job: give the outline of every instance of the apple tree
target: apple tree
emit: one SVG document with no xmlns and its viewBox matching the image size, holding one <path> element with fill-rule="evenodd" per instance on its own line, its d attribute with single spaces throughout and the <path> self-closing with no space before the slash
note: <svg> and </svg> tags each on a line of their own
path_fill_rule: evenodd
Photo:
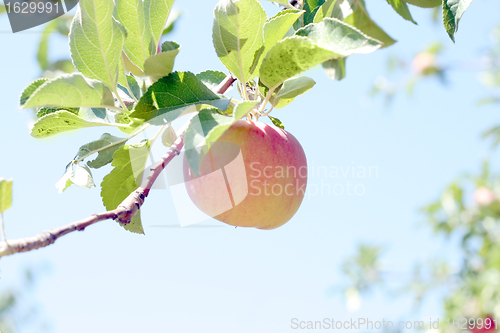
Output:
<svg viewBox="0 0 500 333">
<path fill-rule="evenodd" d="M 96 185 L 91 169 L 107 168 L 109 172 L 100 183 L 102 201 L 106 210 L 62 227 L 26 239 L 8 240 L 0 243 L 0 257 L 52 245 L 57 239 L 74 231 L 81 231 L 97 222 L 112 219 L 129 232 L 143 233 L 140 212 L 158 177 L 172 161 L 182 159 L 192 173 L 198 177 L 209 160 L 214 168 L 212 149 L 216 144 L 230 139 L 232 130 L 239 138 L 244 123 L 266 138 L 258 147 L 270 157 L 278 146 L 285 154 L 300 155 L 302 149 L 280 120 L 270 115 L 273 110 L 286 107 L 315 85 L 315 80 L 299 74 L 320 64 L 331 79 L 341 80 L 346 74 L 346 59 L 353 54 L 369 54 L 397 42 L 371 18 L 363 0 L 329 0 L 273 1 L 282 8 L 275 14 L 269 15 L 257 0 L 222 0 L 214 7 L 212 32 L 214 51 L 227 69 L 225 73 L 208 69 L 199 73 L 174 71 L 175 58 L 182 55 L 181 45 L 165 39 L 175 19 L 172 15 L 173 0 L 81 0 L 73 18 L 63 17 L 46 25 L 39 48 L 38 60 L 47 77 L 42 77 L 30 83 L 21 94 L 20 108 L 35 110 L 36 120 L 30 132 L 31 136 L 42 140 L 60 133 L 94 127 L 104 128 L 100 137 L 88 138 L 89 142 L 75 149 L 73 159 L 69 159 L 64 176 L 56 185 L 61 193 L 71 186 L 90 188 Z M 444 27 L 452 40 L 457 32 L 460 20 L 471 0 L 411 0 L 409 4 L 426 8 L 442 6 Z M 53 63 L 48 60 L 49 36 L 54 32 L 68 35 L 71 62 L 63 58 Z M 389 0 L 387 5 L 410 24 L 416 24 L 406 1 Z M 9 208 L 12 197 L 12 182 L 1 180 L 0 205 L 2 213 Z M 296 192 L 292 207 L 284 213 L 287 217 L 272 226 L 277 227 L 291 218 L 300 205 L 303 193 Z M 286 203 L 278 199 L 279 195 L 272 193 L 261 201 L 271 203 L 267 210 L 282 208 Z M 164 144 L 165 155 L 150 165 L 148 161 L 153 146 Z M 246 223 L 244 210 L 226 222 L 233 225 L 263 227 Z M 282 169 L 306 167 L 305 157 L 299 161 L 286 161 L 279 165 Z M 191 115 L 190 120 L 176 133 L 170 124 L 184 115 Z M 244 145 L 253 146 L 255 138 L 251 136 L 247 140 L 233 139 L 245 155 Z M 156 134 L 150 138 L 136 143 L 133 139 L 153 128 Z M 190 196 L 199 208 L 209 198 L 195 194 Z M 246 170 L 255 159 L 255 153 L 249 153 L 243 157 Z M 302 181 L 300 188 L 305 189 L 305 179 L 296 173 L 289 181 Z M 230 98 L 227 94 L 232 85 L 236 88 L 240 98 Z M 267 116 L 275 126 L 261 125 L 258 120 Z M 267 134 L 271 129 L 280 135 L 273 137 Z M 207 191 L 207 184 L 202 184 L 198 191 Z M 278 136 L 287 138 L 281 143 L 277 144 Z"/>
</svg>

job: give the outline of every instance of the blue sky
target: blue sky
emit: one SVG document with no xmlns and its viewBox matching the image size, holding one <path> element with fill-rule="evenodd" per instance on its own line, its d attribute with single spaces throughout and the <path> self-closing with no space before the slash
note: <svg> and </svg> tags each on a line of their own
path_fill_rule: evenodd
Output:
<svg viewBox="0 0 500 333">
<path fill-rule="evenodd" d="M 317 81 L 316 87 L 288 107 L 272 112 L 302 144 L 310 166 L 377 167 L 377 175 L 370 178 L 345 177 L 310 177 L 308 194 L 296 216 L 282 228 L 270 231 L 226 227 L 216 228 L 160 228 L 154 226 L 178 224 L 172 199 L 166 190 L 153 192 L 142 211 L 146 237 L 128 233 L 112 221 L 103 222 L 85 231 L 64 237 L 50 248 L 1 259 L 0 289 L 15 285 L 23 268 L 44 264 L 50 269 L 41 275 L 33 298 L 56 333 L 105 332 L 292 332 L 290 319 L 321 320 L 326 316 L 346 320 L 352 317 L 367 317 L 374 320 L 441 316 L 440 294 L 432 295 L 418 313 L 411 313 L 412 298 L 407 296 L 393 298 L 379 292 L 364 299 L 359 311 L 349 314 L 341 297 L 333 297 L 327 290 L 342 282 L 339 265 L 362 242 L 384 244 L 387 248 L 385 265 L 393 285 L 407 281 L 413 263 L 439 254 L 450 261 L 456 260 L 455 246 L 432 235 L 422 222 L 417 208 L 434 199 L 447 184 L 461 173 L 477 171 L 482 160 L 491 154 L 489 145 L 479 138 L 485 129 L 498 123 L 498 106 L 475 107 L 475 102 L 488 92 L 478 83 L 476 71 L 454 71 L 449 73 L 449 85 L 445 87 L 431 79 L 419 84 L 411 100 L 401 93 L 387 109 L 381 99 L 368 100 L 367 94 L 374 80 L 384 74 L 387 56 L 395 53 L 408 60 L 431 42 L 441 40 L 446 46 L 443 62 L 458 62 L 478 58 L 490 42 L 488 34 L 498 21 L 499 3 L 493 0 L 475 1 L 463 18 L 455 45 L 448 39 L 442 26 L 434 26 L 430 19 L 430 12 L 412 7 L 418 27 L 398 17 L 386 3 L 368 3 L 372 16 L 399 43 L 375 54 L 349 57 L 347 78 L 340 82 L 331 81 L 319 67 L 306 73 Z M 31 115 L 18 109 L 18 95 L 39 72 L 35 59 L 40 28 L 12 35 L 5 16 L 0 19 L 1 67 L 0 177 L 14 178 L 14 206 L 5 214 L 8 238 L 31 236 L 103 210 L 98 188 L 87 190 L 72 187 L 60 196 L 54 186 L 79 146 L 100 136 L 100 129 L 88 129 L 43 140 L 30 138 L 28 128 Z M 217 58 L 211 43 L 212 10 L 217 1 L 179 1 L 175 7 L 182 11 L 182 17 L 170 38 L 183 46 L 174 69 L 198 72 L 207 69 L 225 70 Z M 365 189 L 364 195 L 313 195 L 312 189 L 326 183 L 334 186 L 348 181 Z M 59 55 L 67 55 L 67 46 L 61 41 L 54 41 Z M 99 183 L 105 171 L 93 173 Z"/>
</svg>

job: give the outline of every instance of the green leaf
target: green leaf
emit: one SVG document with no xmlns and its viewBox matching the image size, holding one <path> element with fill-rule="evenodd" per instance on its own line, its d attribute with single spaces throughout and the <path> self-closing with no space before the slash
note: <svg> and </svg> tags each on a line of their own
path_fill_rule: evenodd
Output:
<svg viewBox="0 0 500 333">
<path fill-rule="evenodd" d="M 353 10 L 354 4 L 359 0 L 328 0 L 320 7 L 316 14 L 314 19 L 314 23 L 320 23 L 323 19 L 327 17 L 336 18 L 342 21 L 354 12 Z"/>
<path fill-rule="evenodd" d="M 90 169 L 86 165 L 82 166 L 76 163 L 71 163 L 68 167 L 65 174 L 63 176 L 55 185 L 59 192 L 59 193 L 63 193 L 67 188 L 73 185 L 76 185 L 83 188 L 90 188 L 95 187 L 92 175 Z"/>
<path fill-rule="evenodd" d="M 37 54 L 37 58 L 39 65 L 42 70 L 46 70 L 49 64 L 48 55 L 48 46 L 49 38 L 52 32 L 56 30 L 58 26 L 58 20 L 53 20 L 46 25 L 43 31 L 40 41 Z"/>
<path fill-rule="evenodd" d="M 124 26 L 127 32 L 127 36 L 123 50 L 132 63 L 143 71 L 144 71 L 144 63 L 148 58 L 156 53 L 156 47 L 152 33 L 145 19 L 144 4 L 143 0 L 116 0 L 115 15 L 116 19 Z"/>
<path fill-rule="evenodd" d="M 268 115 L 268 116 L 274 125 L 284 130 L 285 128 L 283 124 L 278 118 L 272 117 Z"/>
<path fill-rule="evenodd" d="M 36 89 L 25 102 L 20 107 L 27 108 L 44 106 L 67 107 L 79 107 L 84 106 L 91 107 L 114 106 L 114 98 L 109 88 L 102 83 L 96 80 L 87 79 L 80 74 L 77 73 L 73 74 L 65 74 L 57 78 L 44 83 Z"/>
<path fill-rule="evenodd" d="M 373 52 L 380 48 L 382 45 L 380 41 L 370 37 L 363 33 L 359 30 L 335 18 L 325 18 L 321 23 L 311 24 L 301 29 L 296 32 L 297 35 L 307 37 L 323 48 L 331 51 L 335 53 L 334 58 L 342 58 L 354 54 L 365 54 Z"/>
<path fill-rule="evenodd" d="M 0 178 L 0 213 L 4 212 L 12 206 L 12 191 L 13 181 L 11 180 L 6 180 L 2 178 Z"/>
<path fill-rule="evenodd" d="M 106 108 L 97 108 L 81 107 L 78 112 L 77 115 L 82 119 L 91 122 L 100 122 L 105 123 L 108 125 L 113 125 L 109 117 L 109 114 Z"/>
<path fill-rule="evenodd" d="M 316 83 L 313 79 L 306 77 L 295 77 L 285 81 L 279 91 L 274 97 L 273 101 L 274 108 L 279 109 L 284 107 L 293 102 L 296 97 L 306 92 L 312 88 Z"/>
<path fill-rule="evenodd" d="M 212 105 L 222 110 L 226 109 L 230 102 L 230 99 L 223 99 L 205 86 L 195 75 L 189 72 L 175 72 L 162 78 L 152 85 L 142 97 L 130 117 L 135 118 L 142 119 L 152 124 L 163 125 L 167 122 L 171 122 L 185 112 L 188 107 L 199 104 L 203 104 Z"/>
<path fill-rule="evenodd" d="M 66 111 L 58 111 L 44 116 L 36 122 L 31 130 L 31 136 L 38 138 L 44 138 L 60 133 L 64 132 L 78 129 L 86 127 L 104 126 L 108 124 L 101 122 L 91 122 L 84 120 L 76 115 L 70 112 Z"/>
<path fill-rule="evenodd" d="M 346 77 L 346 58 L 341 58 L 337 59 L 332 59 L 327 61 L 322 64 L 326 74 L 332 79 L 340 81 L 341 80 Z"/>
<path fill-rule="evenodd" d="M 445 28 L 453 42 L 455 42 L 455 35 L 458 29 L 460 19 L 466 10 L 472 2 L 472 0 L 443 0 L 443 23 Z"/>
<path fill-rule="evenodd" d="M 232 118 L 232 122 L 221 121 L 213 128 L 209 131 L 205 139 L 205 144 L 209 145 L 212 143 L 217 141 L 228 128 L 238 120 L 242 119 L 244 117 L 256 106 L 257 102 L 255 101 L 247 101 L 241 103 L 237 105 L 233 112 Z"/>
<path fill-rule="evenodd" d="M 297 36 L 291 36 L 277 43 L 269 52 L 264 59 L 260 68 L 260 81 L 269 88 L 276 88 L 286 80 L 302 72 L 336 56 L 334 52 L 330 51 L 319 46 L 310 39 L 305 37 Z"/>
<path fill-rule="evenodd" d="M 140 186 L 143 172 L 150 153 L 150 145 L 149 141 L 145 141 L 138 144 L 126 145 L 117 150 L 114 155 L 112 165 L 114 168 L 103 180 L 101 184 L 101 195 L 104 205 L 108 211 L 115 209 L 134 191 Z M 127 230 L 135 233 L 144 234 L 140 215 L 139 211 L 134 217 L 129 225 L 121 225 Z"/>
<path fill-rule="evenodd" d="M 203 155 L 207 153 L 211 143 L 216 142 L 223 134 L 223 133 L 237 121 L 245 116 L 254 108 L 257 103 L 255 100 L 250 102 L 241 102 L 235 109 L 232 116 L 220 115 L 215 109 L 204 109 L 199 112 L 197 116 L 192 119 L 186 131 L 185 138 L 186 157 L 191 168 L 197 176 L 199 173 L 199 165 Z"/>
<path fill-rule="evenodd" d="M 93 160 L 88 162 L 87 165 L 92 168 L 97 169 L 102 167 L 112 162 L 113 158 L 113 154 L 121 147 L 126 143 L 126 139 L 120 138 L 107 133 L 104 133 L 99 140 L 93 141 L 85 145 L 81 146 L 76 156 L 75 155 L 75 160 L 84 158 L 86 156 L 97 152 L 98 156 Z"/>
<path fill-rule="evenodd" d="M 229 71 L 235 75 L 242 82 L 247 82 L 251 79 L 257 63 L 263 50 L 263 27 L 267 18 L 265 11 L 257 0 L 240 0 L 236 2 L 233 0 L 221 0 L 216 6 L 214 12 L 213 37 L 213 41 L 216 52 L 219 58 Z"/>
<path fill-rule="evenodd" d="M 270 88 L 275 88 L 288 79 L 295 76 L 299 73 L 333 58 L 342 58 L 357 53 L 363 54 L 372 52 L 381 47 L 381 43 L 378 41 L 365 35 L 358 30 L 346 24 L 339 20 L 331 18 L 325 18 L 322 22 L 315 24 L 311 24 L 297 31 L 297 36 L 287 37 L 271 49 L 264 59 L 260 69 L 260 79 L 264 85 Z"/>
<path fill-rule="evenodd" d="M 415 24 L 418 24 L 414 20 L 406 2 L 402 0 L 386 0 L 400 16 L 409 21 Z"/>
<path fill-rule="evenodd" d="M 342 1 L 339 0 L 327 0 L 316 12 L 315 16 L 313 20 L 313 23 L 318 23 L 322 21 L 325 17 L 335 17 L 337 16 L 333 16 L 333 12 L 336 5 L 338 6 L 338 3 Z"/>
<path fill-rule="evenodd" d="M 120 72 L 123 71 L 122 50 L 126 36 L 126 31 L 124 27 L 112 17 L 113 14 L 114 4 L 113 0 L 87 0 L 81 2 L 73 20 L 69 37 L 71 55 L 74 64 L 77 69 L 88 78 L 95 79 L 104 82 L 114 91 L 117 85 Z"/>
<path fill-rule="evenodd" d="M 213 70 L 208 70 L 195 74 L 197 78 L 211 90 L 211 91 L 216 92 L 216 89 L 221 82 L 226 78 L 226 74 L 222 72 Z"/>
<path fill-rule="evenodd" d="M 144 10 L 145 14 L 146 22 L 149 26 L 149 29 L 153 38 L 155 49 L 156 51 L 156 46 L 158 45 L 162 34 L 166 26 L 174 1 L 175 0 L 144 0 Z"/>
<path fill-rule="evenodd" d="M 370 18 L 363 0 L 357 0 L 354 4 L 353 8 L 354 12 L 350 15 L 344 19 L 344 22 L 350 25 L 355 27 L 361 31 L 365 34 L 382 42 L 383 44 L 383 48 L 387 47 L 397 42 L 392 38 Z"/>
<path fill-rule="evenodd" d="M 288 31 L 292 28 L 293 24 L 304 12 L 300 10 L 286 10 L 280 12 L 276 15 L 267 21 L 264 26 L 264 44 L 266 51 L 270 49 L 280 41 L 284 38 Z"/>
<path fill-rule="evenodd" d="M 312 88 L 316 83 L 313 79 L 308 77 L 302 76 L 298 77 L 289 79 L 284 82 L 276 97 L 279 99 L 281 98 L 286 99 L 294 98 L 306 92 Z"/>
<path fill-rule="evenodd" d="M 20 99 L 20 105 L 22 105 L 26 103 L 26 102 L 33 93 L 42 85 L 46 82 L 50 80 L 46 78 L 39 78 L 28 85 L 22 93 Z"/>
<path fill-rule="evenodd" d="M 174 42 L 166 42 L 162 44 L 162 52 L 158 54 L 152 56 L 147 59 L 144 64 L 144 73 L 151 78 L 153 82 L 157 81 L 161 78 L 171 73 L 173 69 L 174 65 L 175 59 L 180 50 L 180 46 Z"/>
<path fill-rule="evenodd" d="M 80 108 L 61 108 L 57 107 L 53 108 L 41 107 L 43 108 L 40 108 L 36 115 L 38 119 L 48 114 L 53 113 L 59 111 L 67 111 L 72 113 L 76 115 L 78 115 L 80 110 L 78 109 Z"/>
<path fill-rule="evenodd" d="M 162 141 L 163 145 L 167 147 L 171 147 L 171 146 L 177 139 L 178 138 L 176 133 L 170 123 L 169 125 L 165 130 L 162 135 Z"/>
<path fill-rule="evenodd" d="M 269 50 L 285 37 L 285 36 L 292 27 L 294 23 L 304 12 L 300 10 L 285 10 L 280 12 L 272 18 L 267 21 L 264 26 L 264 51 L 260 59 L 260 63 Z"/>
<path fill-rule="evenodd" d="M 181 16 L 181 12 L 179 10 L 173 9 L 170 14 L 166 23 L 165 28 L 162 33 L 162 36 L 164 36 L 171 32 L 174 28 L 177 21 Z"/>
<path fill-rule="evenodd" d="M 305 9 L 304 18 L 304 26 L 314 22 L 315 15 L 316 15 L 318 11 L 325 2 L 325 0 L 305 0 L 304 3 L 304 11 Z"/>
<path fill-rule="evenodd" d="M 128 85 L 133 95 L 137 100 L 140 99 L 141 95 L 141 90 L 139 85 L 135 77 L 131 74 L 126 76 Z"/>
</svg>

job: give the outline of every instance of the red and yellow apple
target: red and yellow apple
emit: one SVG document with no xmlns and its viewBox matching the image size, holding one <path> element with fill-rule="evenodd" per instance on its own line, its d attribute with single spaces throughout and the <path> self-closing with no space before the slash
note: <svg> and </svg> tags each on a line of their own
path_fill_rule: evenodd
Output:
<svg viewBox="0 0 500 333">
<path fill-rule="evenodd" d="M 284 130 L 264 123 L 239 120 L 228 129 L 210 148 L 201 158 L 199 172 L 195 175 L 185 157 L 184 161 L 184 175 L 187 192 L 195 205 L 206 214 L 230 225 L 244 227 L 255 227 L 261 229 L 274 229 L 288 222 L 295 214 L 299 208 L 303 199 L 307 182 L 307 163 L 304 151 L 295 137 Z"/>
</svg>

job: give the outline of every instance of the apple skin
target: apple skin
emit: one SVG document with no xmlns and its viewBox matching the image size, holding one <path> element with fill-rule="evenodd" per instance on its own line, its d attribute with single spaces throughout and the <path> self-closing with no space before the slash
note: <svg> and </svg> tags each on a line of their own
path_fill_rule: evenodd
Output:
<svg viewBox="0 0 500 333">
<path fill-rule="evenodd" d="M 437 7 L 441 5 L 442 5 L 442 0 L 404 0 L 406 3 L 423 8 L 430 8 Z"/>
<path fill-rule="evenodd" d="M 195 205 L 206 214 L 218 220 L 233 226 L 248 227 L 254 227 L 260 229 L 274 229 L 286 223 L 295 215 L 301 204 L 307 184 L 307 162 L 303 148 L 294 136 L 279 128 L 259 122 L 239 120 L 224 133 L 203 158 L 200 168 L 200 177 L 196 177 L 190 168 L 186 157 L 184 161 L 184 178 L 188 194 Z M 232 144 L 236 149 L 237 153 L 242 152 L 239 159 L 240 163 L 228 163 L 227 156 L 227 149 L 216 149 L 217 145 L 224 145 L 224 143 Z M 225 171 L 225 182 L 215 175 L 214 170 L 221 170 L 220 165 Z M 232 197 L 231 204 L 221 198 L 228 197 L 229 188 Z"/>
</svg>

